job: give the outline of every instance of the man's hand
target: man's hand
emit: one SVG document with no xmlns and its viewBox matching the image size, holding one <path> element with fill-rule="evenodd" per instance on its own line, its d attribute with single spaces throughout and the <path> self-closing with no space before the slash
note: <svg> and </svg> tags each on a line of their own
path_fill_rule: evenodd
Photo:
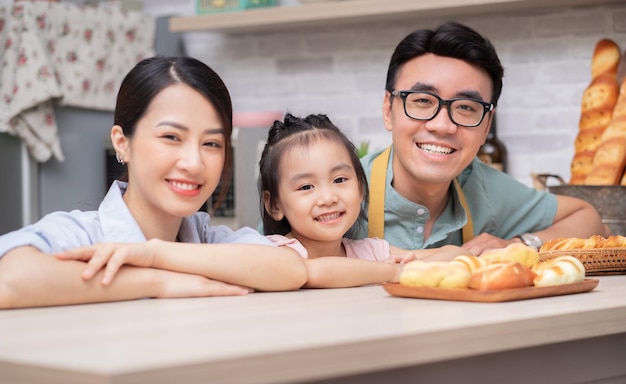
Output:
<svg viewBox="0 0 626 384">
<path fill-rule="evenodd" d="M 486 233 L 482 233 L 471 240 L 462 245 L 462 247 L 472 253 L 473 255 L 478 256 L 484 252 L 491 249 L 504 248 L 509 244 L 522 241 L 518 238 L 514 238 L 509 240 L 505 240 Z"/>
</svg>

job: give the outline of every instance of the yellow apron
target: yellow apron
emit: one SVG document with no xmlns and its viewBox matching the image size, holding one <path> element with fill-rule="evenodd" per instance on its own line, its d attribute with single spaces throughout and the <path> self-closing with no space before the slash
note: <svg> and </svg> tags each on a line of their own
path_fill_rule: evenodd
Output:
<svg viewBox="0 0 626 384">
<path fill-rule="evenodd" d="M 370 180 L 370 194 L 368 208 L 368 237 L 373 237 L 384 238 L 384 206 L 386 182 L 386 173 L 390 155 L 391 147 L 389 147 L 375 158 L 372 165 Z M 463 243 L 465 243 L 474 237 L 473 230 L 473 223 L 469 208 L 464 194 L 456 177 L 453 181 L 459 199 L 466 213 L 468 220 L 462 230 Z"/>
</svg>

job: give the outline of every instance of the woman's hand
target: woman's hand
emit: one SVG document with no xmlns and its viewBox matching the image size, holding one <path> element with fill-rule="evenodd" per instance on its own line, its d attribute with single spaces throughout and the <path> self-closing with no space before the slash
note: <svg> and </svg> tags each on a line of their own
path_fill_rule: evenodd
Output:
<svg viewBox="0 0 626 384">
<path fill-rule="evenodd" d="M 106 285 L 110 284 L 120 267 L 125 264 L 128 264 L 140 267 L 152 267 L 156 256 L 156 252 L 153 240 L 141 243 L 101 243 L 69 250 L 54 255 L 61 260 L 78 260 L 87 262 L 87 266 L 80 276 L 85 280 L 90 280 L 99 270 L 104 269 L 104 276 L 101 284 Z"/>
<path fill-rule="evenodd" d="M 210 279 L 203 276 L 175 272 L 162 270 L 153 270 L 157 275 L 159 289 L 156 297 L 161 298 L 176 298 L 199 297 L 224 296 L 232 296 L 245 295 L 255 291 L 250 288 Z"/>
</svg>

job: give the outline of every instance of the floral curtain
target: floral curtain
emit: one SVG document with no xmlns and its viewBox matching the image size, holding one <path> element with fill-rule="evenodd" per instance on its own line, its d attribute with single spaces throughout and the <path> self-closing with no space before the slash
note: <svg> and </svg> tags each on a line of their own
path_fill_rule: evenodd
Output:
<svg viewBox="0 0 626 384">
<path fill-rule="evenodd" d="M 142 13 L 125 11 L 113 6 L 84 7 L 69 3 L 36 2 L 17 2 L 8 6 L 0 6 L 0 98 L 0 131 L 20 137 L 26 144 L 31 155 L 39 162 L 44 162 L 53 156 L 62 162 L 63 155 L 59 140 L 53 105 L 62 105 L 113 111 L 118 88 L 125 74 L 141 59 L 154 55 L 154 40 L 156 24 L 153 17 Z"/>
</svg>

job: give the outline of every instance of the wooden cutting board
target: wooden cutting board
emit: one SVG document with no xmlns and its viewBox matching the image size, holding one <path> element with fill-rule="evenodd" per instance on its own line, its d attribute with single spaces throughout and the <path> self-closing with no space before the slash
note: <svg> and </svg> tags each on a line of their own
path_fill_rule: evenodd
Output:
<svg viewBox="0 0 626 384">
<path fill-rule="evenodd" d="M 562 285 L 542 287 L 528 287 L 513 289 L 486 291 L 482 291 L 471 289 L 450 289 L 426 287 L 410 287 L 402 285 L 398 283 L 387 283 L 383 284 L 383 288 L 390 294 L 397 297 L 427 299 L 479 302 L 503 302 L 546 297 L 588 292 L 594 289 L 600 281 L 596 279 L 586 279 L 582 282 Z"/>
</svg>

